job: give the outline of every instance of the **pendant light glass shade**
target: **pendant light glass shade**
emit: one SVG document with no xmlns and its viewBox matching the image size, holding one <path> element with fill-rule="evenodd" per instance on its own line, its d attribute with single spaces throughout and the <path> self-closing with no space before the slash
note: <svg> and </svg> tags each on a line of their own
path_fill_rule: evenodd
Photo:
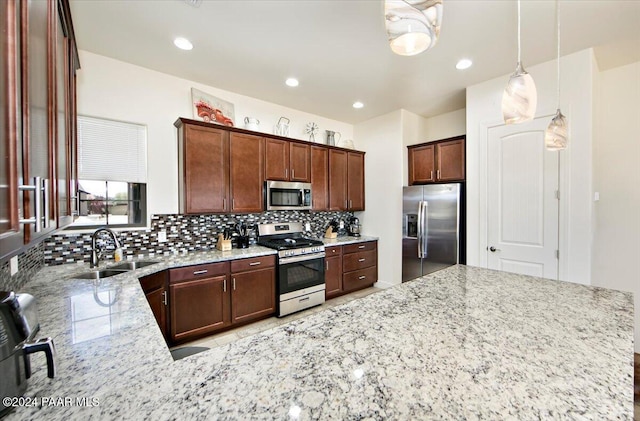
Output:
<svg viewBox="0 0 640 421">
<path fill-rule="evenodd" d="M 568 123 L 566 117 L 561 112 L 559 108 L 545 132 L 545 145 L 546 149 L 554 151 L 566 149 L 568 140 Z"/>
<path fill-rule="evenodd" d="M 502 106 L 503 118 L 506 124 L 516 124 L 532 120 L 534 118 L 537 106 L 537 92 L 535 84 L 531 75 L 526 72 L 519 61 L 516 70 L 511 76 L 507 85 L 503 93 Z"/>
<path fill-rule="evenodd" d="M 434 46 L 437 42 L 439 36 L 442 19 L 442 0 L 385 0 L 385 24 L 391 49 L 394 53 L 405 56 L 416 55 Z"/>
<path fill-rule="evenodd" d="M 568 121 L 565 116 L 561 113 L 560 106 L 560 28 L 559 5 L 558 0 L 556 0 L 557 37 L 557 94 L 558 108 L 556 113 L 545 132 L 545 146 L 547 150 L 556 151 L 566 149 L 568 144 Z"/>
<path fill-rule="evenodd" d="M 516 124 L 532 120 L 534 118 L 537 106 L 537 91 L 532 76 L 525 71 L 521 61 L 521 45 L 520 36 L 521 32 L 520 23 L 520 0 L 518 0 L 518 59 L 515 72 L 511 76 L 507 85 L 503 93 L 502 104 L 502 111 L 505 124 Z"/>
</svg>

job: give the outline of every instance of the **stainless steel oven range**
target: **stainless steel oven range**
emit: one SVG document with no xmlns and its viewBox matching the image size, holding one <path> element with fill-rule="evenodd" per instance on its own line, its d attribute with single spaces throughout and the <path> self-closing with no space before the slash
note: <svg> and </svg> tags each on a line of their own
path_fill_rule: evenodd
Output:
<svg viewBox="0 0 640 421">
<path fill-rule="evenodd" d="M 325 269 L 324 260 L 325 256 L 324 245 L 321 241 L 304 237 L 302 230 L 302 223 L 297 222 L 262 224 L 258 226 L 259 239 L 257 244 L 278 250 L 277 281 L 278 318 L 307 308 L 322 304 L 325 300 Z"/>
</svg>

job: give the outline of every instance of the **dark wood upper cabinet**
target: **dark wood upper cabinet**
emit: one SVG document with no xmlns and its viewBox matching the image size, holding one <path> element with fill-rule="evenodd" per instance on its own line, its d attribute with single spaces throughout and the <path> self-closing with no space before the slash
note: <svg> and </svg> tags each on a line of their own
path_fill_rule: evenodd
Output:
<svg viewBox="0 0 640 421">
<path fill-rule="evenodd" d="M 409 149 L 408 155 L 409 185 L 427 183 L 435 181 L 436 170 L 435 167 L 434 145 L 430 144 Z"/>
<path fill-rule="evenodd" d="M 263 208 L 264 156 L 264 139 L 258 136 L 232 132 L 230 135 L 230 178 L 231 212 L 248 213 L 255 213 L 262 212 Z"/>
<path fill-rule="evenodd" d="M 190 125 L 184 125 L 179 128 L 178 140 L 180 212 L 189 214 L 225 212 L 229 210 L 229 132 L 212 127 L 206 127 Z"/>
<path fill-rule="evenodd" d="M 438 171 L 437 173 L 438 181 L 461 181 L 465 179 L 465 142 L 462 138 L 458 140 L 450 141 L 437 144 L 435 154 Z"/>
<path fill-rule="evenodd" d="M 312 209 L 318 211 L 328 209 L 329 193 L 328 162 L 328 148 L 316 146 L 311 146 L 311 173 L 312 195 Z"/>
<path fill-rule="evenodd" d="M 349 152 L 329 149 L 329 210 L 340 210 L 359 211 L 364 210 L 365 193 L 364 190 L 364 153 L 360 152 Z"/>
<path fill-rule="evenodd" d="M 289 142 L 290 154 L 290 181 L 303 182 L 311 182 L 310 156 L 310 145 L 293 142 Z"/>
<path fill-rule="evenodd" d="M 265 180 L 272 180 L 287 181 L 310 182 L 310 146 L 299 143 L 267 138 L 265 141 Z"/>
<path fill-rule="evenodd" d="M 289 181 L 289 163 L 290 157 L 289 142 L 275 139 L 265 139 L 265 179 L 268 180 Z"/>
<path fill-rule="evenodd" d="M 365 209 L 364 174 L 364 153 L 348 152 L 347 161 L 347 185 L 348 207 L 348 211 L 362 211 Z"/>
<path fill-rule="evenodd" d="M 23 212 L 23 205 L 19 198 L 18 185 L 22 183 L 21 170 L 22 156 L 20 109 L 20 87 L 19 82 L 20 68 L 20 41 L 19 30 L 20 2 L 13 0 L 0 1 L 0 58 L 1 62 L 0 93 L 0 159 L 2 159 L 2 171 L 0 171 L 0 258 L 10 255 L 23 245 L 23 231 L 19 220 L 24 217 Z"/>
<path fill-rule="evenodd" d="M 4 170 L 0 179 L 2 203 L 0 210 L 0 259 L 19 253 L 25 245 L 31 245 L 73 221 L 78 206 L 75 199 L 77 163 L 75 72 L 80 67 L 68 0 L 31 1 L 27 0 L 9 0 L 3 2 L 0 11 L 2 78 L 0 82 L 2 153 Z"/>
<path fill-rule="evenodd" d="M 465 181 L 465 136 L 458 137 L 424 144 L 408 146 L 408 181 L 409 185 L 457 181 Z"/>
<path fill-rule="evenodd" d="M 174 124 L 178 128 L 179 176 L 179 200 L 181 213 L 256 213 L 264 211 L 264 180 L 271 180 L 312 183 L 312 210 L 342 210 L 359 211 L 365 208 L 364 168 L 364 152 L 322 145 L 313 145 L 268 134 L 254 135 L 243 129 L 221 126 L 180 117 Z"/>
<path fill-rule="evenodd" d="M 347 200 L 347 152 L 339 150 L 329 149 L 329 210 L 346 210 L 348 205 Z"/>
</svg>

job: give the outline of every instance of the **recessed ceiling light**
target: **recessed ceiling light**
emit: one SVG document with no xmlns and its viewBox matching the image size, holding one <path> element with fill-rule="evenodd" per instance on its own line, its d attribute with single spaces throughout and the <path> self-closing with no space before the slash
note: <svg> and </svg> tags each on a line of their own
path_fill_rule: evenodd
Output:
<svg viewBox="0 0 640 421">
<path fill-rule="evenodd" d="M 188 39 L 180 37 L 179 37 L 175 39 L 174 40 L 174 45 L 179 48 L 183 50 L 189 50 L 193 49 L 193 45 L 192 44 Z"/>
<path fill-rule="evenodd" d="M 364 104 L 362 102 L 358 101 L 354 102 L 352 106 L 353 106 L 353 108 L 359 109 L 364 107 Z"/>
<path fill-rule="evenodd" d="M 463 70 L 469 68 L 473 64 L 471 60 L 469 59 L 462 59 L 456 64 L 456 68 L 460 70 Z"/>
<path fill-rule="evenodd" d="M 299 81 L 297 79 L 293 78 L 289 78 L 285 81 L 286 85 L 287 85 L 291 87 L 296 87 L 299 85 Z"/>
</svg>

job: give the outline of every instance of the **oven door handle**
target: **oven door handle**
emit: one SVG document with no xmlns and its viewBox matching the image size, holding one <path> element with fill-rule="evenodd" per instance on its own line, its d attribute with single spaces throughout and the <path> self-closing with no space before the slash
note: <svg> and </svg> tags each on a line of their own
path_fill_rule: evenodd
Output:
<svg viewBox="0 0 640 421">
<path fill-rule="evenodd" d="M 294 263 L 304 261 L 319 259 L 325 257 L 325 252 L 318 253 L 308 254 L 303 255 L 279 258 L 278 262 L 280 265 L 285 264 Z"/>
</svg>

